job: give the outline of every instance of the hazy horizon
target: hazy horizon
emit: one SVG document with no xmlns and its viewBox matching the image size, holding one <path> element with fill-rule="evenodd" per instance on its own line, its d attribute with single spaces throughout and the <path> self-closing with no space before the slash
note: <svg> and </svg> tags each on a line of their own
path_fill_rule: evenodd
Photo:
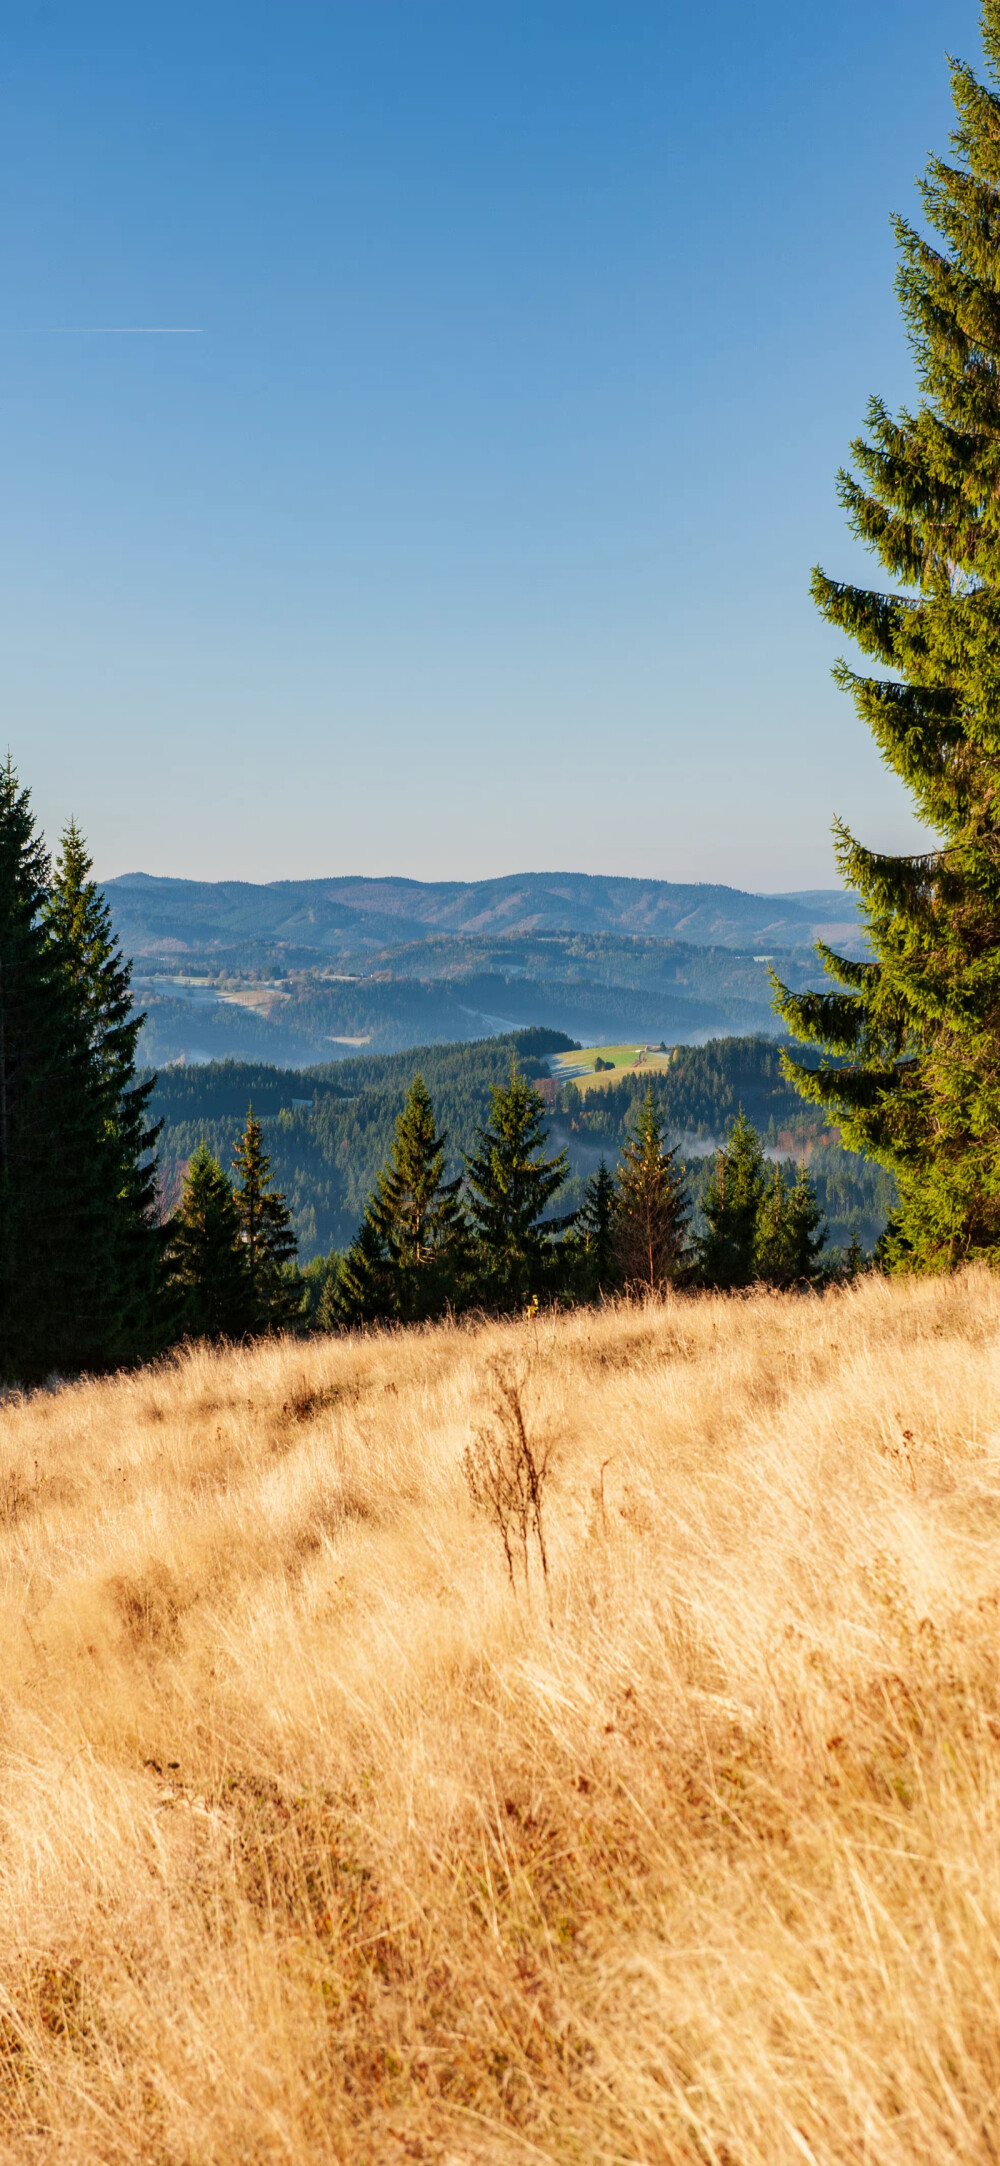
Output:
<svg viewBox="0 0 1000 2166">
<path fill-rule="evenodd" d="M 771 887 L 746 890 L 733 881 L 692 878 L 674 881 L 669 874 L 588 872 L 580 868 L 524 868 L 511 872 L 485 873 L 467 878 L 445 872 L 426 878 L 389 871 L 363 873 L 352 870 L 333 872 L 301 872 L 260 881 L 241 874 L 224 875 L 151 873 L 144 867 L 134 866 L 115 874 L 101 873 L 100 877 L 105 884 L 132 879 L 181 880 L 197 885 L 239 885 L 256 886 L 305 885 L 344 881 L 398 882 L 423 886 L 477 886 L 524 879 L 584 879 L 633 880 L 640 884 L 723 887 L 761 896 L 792 899 L 837 893 L 850 894 L 839 879 L 790 889 Z"/>
</svg>

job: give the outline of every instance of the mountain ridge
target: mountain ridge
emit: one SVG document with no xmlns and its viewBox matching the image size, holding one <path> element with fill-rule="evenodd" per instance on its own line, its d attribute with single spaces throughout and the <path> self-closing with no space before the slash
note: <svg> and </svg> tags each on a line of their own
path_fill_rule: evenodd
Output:
<svg viewBox="0 0 1000 2166">
<path fill-rule="evenodd" d="M 834 932 L 856 947 L 859 937 L 856 902 L 840 890 L 801 890 L 793 894 L 756 893 L 713 882 L 674 882 L 625 876 L 553 872 L 512 874 L 482 881 L 418 881 L 399 876 L 334 875 L 323 878 L 268 882 L 188 880 L 135 872 L 103 883 L 120 935 L 134 954 L 203 947 L 250 935 L 325 953 L 383 943 L 387 937 L 425 938 L 430 931 L 470 933 L 618 932 L 684 940 L 696 946 L 799 948 Z"/>
</svg>

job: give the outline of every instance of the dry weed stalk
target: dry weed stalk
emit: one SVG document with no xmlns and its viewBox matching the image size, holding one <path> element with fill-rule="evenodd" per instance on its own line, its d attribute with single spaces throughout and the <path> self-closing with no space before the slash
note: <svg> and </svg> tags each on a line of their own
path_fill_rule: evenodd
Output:
<svg viewBox="0 0 1000 2166">
<path fill-rule="evenodd" d="M 532 1540 L 537 1549 L 551 1624 L 552 1618 L 548 1560 L 543 1523 L 543 1496 L 553 1468 L 553 1442 L 531 1437 L 526 1416 L 525 1399 L 530 1380 L 530 1368 L 495 1359 L 489 1366 L 492 1419 L 478 1427 L 463 1456 L 462 1465 L 472 1502 L 498 1530 L 512 1591 L 517 1592 L 515 1560 L 519 1562 L 526 1595 L 530 1600 L 529 1552 Z"/>
</svg>

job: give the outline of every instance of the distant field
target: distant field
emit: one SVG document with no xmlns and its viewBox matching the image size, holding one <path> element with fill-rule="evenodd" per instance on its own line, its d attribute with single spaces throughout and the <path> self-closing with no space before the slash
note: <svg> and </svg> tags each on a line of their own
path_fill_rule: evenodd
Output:
<svg viewBox="0 0 1000 2166">
<path fill-rule="evenodd" d="M 606 1087 L 611 1082 L 620 1081 L 623 1072 L 635 1073 L 647 1069 L 660 1074 L 670 1066 L 671 1051 L 634 1043 L 620 1045 L 599 1045 L 552 1056 L 549 1063 L 552 1075 L 560 1082 L 573 1081 L 582 1093 Z M 598 1058 L 607 1064 L 602 1073 L 595 1072 Z"/>
</svg>

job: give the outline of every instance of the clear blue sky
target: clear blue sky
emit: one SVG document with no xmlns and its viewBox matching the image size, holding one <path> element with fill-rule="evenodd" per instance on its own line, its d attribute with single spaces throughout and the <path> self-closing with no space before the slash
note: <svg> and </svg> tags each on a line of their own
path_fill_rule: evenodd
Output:
<svg viewBox="0 0 1000 2166">
<path fill-rule="evenodd" d="M 830 816 L 838 811 L 876 847 L 912 847 L 907 801 L 827 675 L 838 646 L 807 599 L 809 566 L 858 570 L 834 496 L 834 474 L 871 392 L 909 396 L 911 371 L 893 293 L 892 209 L 916 210 L 913 180 L 951 125 L 944 51 L 978 60 L 977 9 L 967 0 L 701 0 L 173 0 L 170 6 L 86 0 L 5 0 L 0 85 L 4 274 L 0 296 L 0 673 L 4 733 L 50 835 L 74 812 L 105 875 L 131 870 L 264 879 L 353 872 L 472 877 L 512 870 L 569 868 L 784 888 L 831 883 Z M 112 335 L 128 326 L 195 328 L 197 336 Z"/>
</svg>

